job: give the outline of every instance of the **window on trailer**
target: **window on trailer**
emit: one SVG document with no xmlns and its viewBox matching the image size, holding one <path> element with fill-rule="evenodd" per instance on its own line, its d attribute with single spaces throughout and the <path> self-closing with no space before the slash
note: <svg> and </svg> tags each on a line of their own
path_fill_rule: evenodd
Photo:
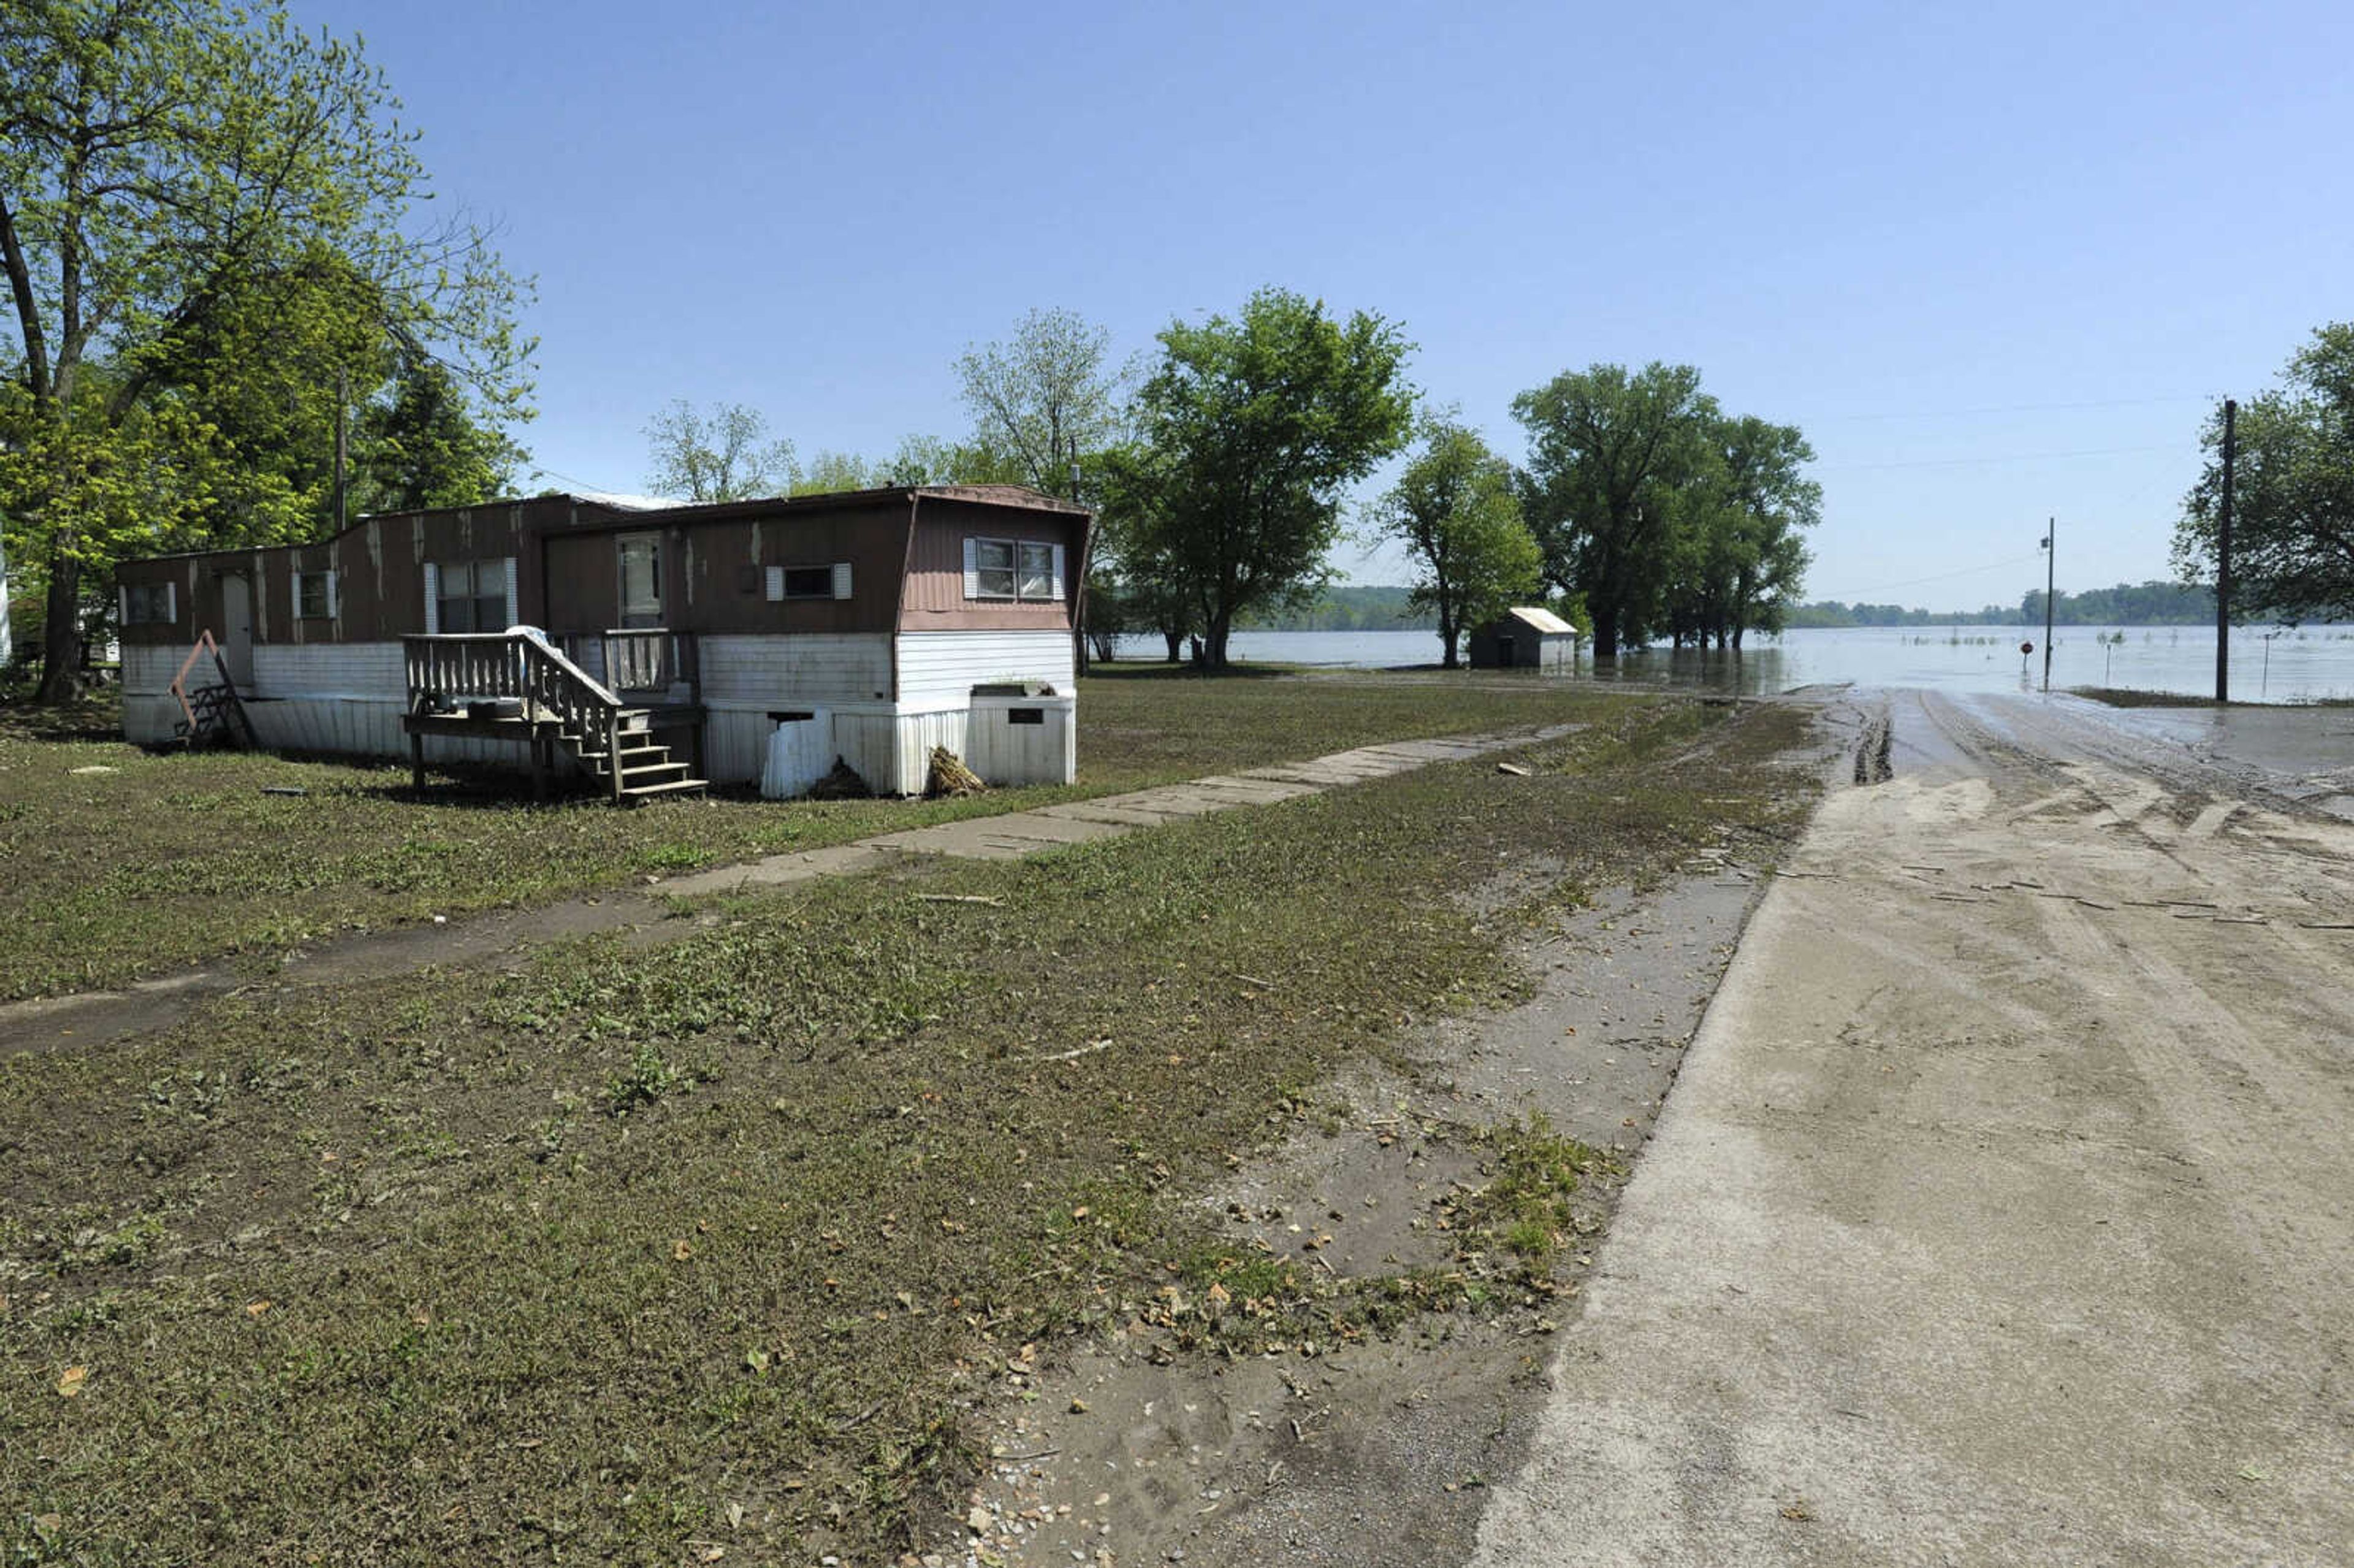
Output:
<svg viewBox="0 0 2354 1568">
<path fill-rule="evenodd" d="M 333 582 L 334 574 L 328 570 L 294 573 L 294 592 L 296 614 L 299 619 L 328 619 L 334 614 Z"/>
<path fill-rule="evenodd" d="M 510 609 L 506 599 L 506 563 L 502 559 L 443 564 L 438 569 L 438 630 L 443 633 L 503 632 L 510 622 Z"/>
<path fill-rule="evenodd" d="M 663 621 L 659 558 L 659 535 L 646 533 L 618 535 L 618 557 L 620 624 L 625 628 L 659 627 Z"/>
<path fill-rule="evenodd" d="M 973 537 L 967 541 L 969 598 L 1044 601 L 1062 599 L 1058 568 L 1060 546 L 1047 543 Z"/>
<path fill-rule="evenodd" d="M 768 568 L 769 598 L 772 600 L 804 599 L 831 599 L 834 597 L 834 568 L 831 566 L 812 567 L 776 567 Z"/>
<path fill-rule="evenodd" d="M 123 620 L 126 624 L 167 624 L 176 620 L 175 584 L 128 584 L 124 589 Z"/>
</svg>

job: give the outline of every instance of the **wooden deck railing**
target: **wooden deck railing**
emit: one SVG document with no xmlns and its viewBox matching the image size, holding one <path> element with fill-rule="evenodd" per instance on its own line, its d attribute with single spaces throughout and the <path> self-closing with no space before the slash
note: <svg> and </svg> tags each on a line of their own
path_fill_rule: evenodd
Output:
<svg viewBox="0 0 2354 1568">
<path fill-rule="evenodd" d="M 411 635 L 403 638 L 410 712 L 420 712 L 431 699 L 521 701 L 525 719 L 557 722 L 593 747 L 610 736 L 621 705 L 616 694 L 549 644 L 526 633 Z"/>
<path fill-rule="evenodd" d="M 700 703 L 699 636 L 695 633 L 656 629 L 610 629 L 597 632 L 557 633 L 553 641 L 576 663 L 589 664 L 588 648 L 593 641 L 598 651 L 594 660 L 601 668 L 605 685 L 618 693 L 669 693 L 679 684 L 686 685 L 689 703 Z"/>
</svg>

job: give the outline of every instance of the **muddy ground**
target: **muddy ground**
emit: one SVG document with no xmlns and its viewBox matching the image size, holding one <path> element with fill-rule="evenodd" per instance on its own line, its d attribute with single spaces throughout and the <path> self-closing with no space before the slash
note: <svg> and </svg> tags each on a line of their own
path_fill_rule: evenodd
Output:
<svg viewBox="0 0 2354 1568">
<path fill-rule="evenodd" d="M 1430 1314 L 1399 1337 L 1337 1347 L 1304 1341 L 1260 1357 L 1167 1360 L 1154 1326 L 1140 1320 L 1068 1364 L 1010 1372 L 1011 1411 L 994 1437 L 994 1477 L 973 1499 L 970 1561 L 1039 1564 L 1089 1563 L 1421 1564 L 1466 1556 L 1490 1483 L 1512 1472 L 1546 1387 L 1558 1329 L 1575 1312 L 1594 1255 L 1588 1244 L 1564 1260 L 1555 1295 L 1524 1295 L 1496 1310 Z M 1759 892 L 1757 875 L 1717 854 L 1640 895 L 1621 889 L 1553 924 L 1521 949 L 1535 994 L 1509 1012 L 1448 1020 L 1424 1033 L 1405 1073 L 1370 1073 L 1320 1089 L 1310 1126 L 1272 1154 L 1246 1165 L 1211 1202 L 1237 1236 L 1350 1279 L 1446 1266 L 1454 1254 L 1454 1206 L 1483 1180 L 1478 1130 L 1535 1113 L 1616 1161 L 1583 1188 L 1577 1229 L 1588 1241 L 1600 1235 Z"/>
<path fill-rule="evenodd" d="M 1857 695 L 1857 715 L 1892 737 L 1889 774 L 1830 793 L 1753 919 L 1608 1236 L 1524 1465 L 1492 1490 L 1473 1564 L 1933 1564 L 2341 1565 L 2349 1561 L 2354 1171 L 2354 834 L 2338 814 L 2354 781 L 2354 740 L 2334 710 L 2264 716 L 2249 747 L 2207 723 L 2196 746 L 2137 714 L 2110 715 L 2072 700 L 1906 692 Z"/>
</svg>

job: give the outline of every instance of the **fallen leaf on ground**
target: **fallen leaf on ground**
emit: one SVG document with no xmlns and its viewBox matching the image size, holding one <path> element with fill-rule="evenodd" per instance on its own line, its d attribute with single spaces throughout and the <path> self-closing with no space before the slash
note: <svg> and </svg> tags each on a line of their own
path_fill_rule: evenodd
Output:
<svg viewBox="0 0 2354 1568">
<path fill-rule="evenodd" d="M 61 1396 L 69 1398 L 78 1396 L 81 1393 L 88 1375 L 88 1367 L 77 1365 L 68 1367 L 61 1374 L 56 1386 L 58 1393 Z"/>
</svg>

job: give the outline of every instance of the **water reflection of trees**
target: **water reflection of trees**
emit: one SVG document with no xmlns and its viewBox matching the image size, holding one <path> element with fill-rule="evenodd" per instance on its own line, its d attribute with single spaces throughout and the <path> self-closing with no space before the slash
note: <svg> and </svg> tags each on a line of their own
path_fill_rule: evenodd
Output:
<svg viewBox="0 0 2354 1568">
<path fill-rule="evenodd" d="M 1770 646 L 1737 651 L 1650 647 L 1623 651 L 1616 660 L 1581 660 L 1581 672 L 1598 681 L 1749 695 L 1777 693 L 1788 686 L 1789 663 L 1782 648 Z"/>
</svg>

